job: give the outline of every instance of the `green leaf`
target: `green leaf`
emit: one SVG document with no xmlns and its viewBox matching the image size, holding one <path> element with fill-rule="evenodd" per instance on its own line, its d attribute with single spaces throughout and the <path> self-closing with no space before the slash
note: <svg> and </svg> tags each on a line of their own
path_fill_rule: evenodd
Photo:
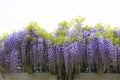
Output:
<svg viewBox="0 0 120 80">
<path fill-rule="evenodd" d="M 85 30 L 90 30 L 90 26 L 86 25 L 82 28 L 83 32 Z"/>
<path fill-rule="evenodd" d="M 31 41 L 32 39 L 33 38 L 29 35 L 27 35 L 26 38 L 27 41 Z"/>
<path fill-rule="evenodd" d="M 96 32 L 96 36 L 97 38 L 101 35 L 100 32 Z"/>
<path fill-rule="evenodd" d="M 65 28 L 69 27 L 69 23 L 67 21 L 63 21 L 58 24 L 58 25 L 64 28 Z"/>
<path fill-rule="evenodd" d="M 95 26 L 95 28 L 103 29 L 104 27 L 102 23 L 97 23 Z"/>
<path fill-rule="evenodd" d="M 2 41 L 3 40 L 6 40 L 8 36 L 8 33 L 3 33 L 1 36 Z"/>
</svg>

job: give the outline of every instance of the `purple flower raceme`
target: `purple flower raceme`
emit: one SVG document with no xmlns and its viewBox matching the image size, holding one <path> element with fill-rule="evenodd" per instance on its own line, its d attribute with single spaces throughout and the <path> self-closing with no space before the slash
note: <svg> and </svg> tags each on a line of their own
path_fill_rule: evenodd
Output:
<svg viewBox="0 0 120 80">
<path fill-rule="evenodd" d="M 105 43 L 104 45 L 104 40 L 102 36 L 98 37 L 99 38 L 94 37 L 92 38 L 87 46 L 87 55 L 88 59 L 87 57 L 88 63 L 89 68 L 90 66 L 90 70 L 92 68 L 93 69 L 97 68 L 98 73 L 100 71 L 102 67 L 100 66 L 106 63 L 107 55 L 105 55 L 105 50 L 104 49 L 105 45 L 104 47 Z M 94 65 L 95 63 L 95 67 Z"/>
<path fill-rule="evenodd" d="M 70 47 L 71 43 L 67 41 L 65 41 L 65 43 L 63 45 L 63 53 L 65 65 L 67 75 L 68 73 L 68 68 L 70 65 L 69 66 L 70 58 L 70 54 L 69 56 L 70 52 Z"/>
<path fill-rule="evenodd" d="M 62 50 L 62 45 L 61 45 L 57 43 L 56 46 L 56 52 L 57 64 L 58 66 L 60 63 L 61 58 L 62 52 L 61 54 Z"/>
<path fill-rule="evenodd" d="M 90 31 L 86 31 L 86 29 L 83 33 L 83 37 L 86 38 L 89 36 L 90 36 L 91 32 L 90 34 Z"/>
<path fill-rule="evenodd" d="M 63 29 L 63 27 L 59 26 L 58 29 L 60 31 L 64 30 Z"/>
<path fill-rule="evenodd" d="M 38 46 L 38 51 L 37 56 L 38 54 L 38 59 L 39 65 L 38 63 L 40 70 L 41 72 L 42 70 L 41 71 L 42 66 L 43 62 L 44 64 L 44 47 L 43 43 L 44 39 L 42 37 L 38 37 L 38 38 L 37 42 L 38 40 L 37 48 Z"/>
<path fill-rule="evenodd" d="M 39 55 L 40 57 L 38 48 L 37 43 L 34 43 L 32 46 L 32 50 L 31 61 L 34 66 L 34 69 L 37 70 L 39 69 Z"/>
<path fill-rule="evenodd" d="M 90 73 L 91 71 L 92 66 L 93 68 L 94 62 L 94 54 L 95 56 L 94 48 L 94 44 L 93 46 L 94 42 L 91 40 L 87 46 L 86 49 L 87 47 L 87 58 L 88 62 L 87 60 L 89 69 Z"/>
<path fill-rule="evenodd" d="M 115 30 L 115 36 L 120 38 L 120 30 Z"/>
<path fill-rule="evenodd" d="M 111 45 L 109 49 L 111 58 L 111 63 L 114 67 L 115 69 L 117 65 L 117 47 L 113 45 Z"/>
<path fill-rule="evenodd" d="M 57 57 L 56 50 L 56 46 L 51 46 L 48 51 L 48 59 L 49 63 L 48 61 L 50 73 L 51 71 L 52 69 L 52 73 L 56 74 L 55 73 L 56 71 L 56 67 Z"/>
<path fill-rule="evenodd" d="M 11 50 L 14 49 L 17 43 L 17 33 L 13 33 L 15 34 L 10 34 L 4 42 L 4 46 L 9 52 L 13 51 Z"/>
<path fill-rule="evenodd" d="M 106 59 L 105 60 L 107 64 L 110 64 L 111 62 L 111 60 L 110 55 L 111 57 L 110 52 L 110 47 L 112 46 L 112 42 L 108 39 L 104 39 L 104 54 Z"/>
<path fill-rule="evenodd" d="M 118 45 L 116 46 L 117 52 L 117 64 L 116 68 L 117 66 L 116 72 L 120 72 L 120 68 L 119 70 L 120 64 L 120 45 Z"/>
<path fill-rule="evenodd" d="M 94 33 L 102 31 L 98 28 L 92 28 L 91 27 L 90 32 Z"/>
<path fill-rule="evenodd" d="M 6 55 L 3 49 L 3 48 L 0 47 L 0 64 L 1 66 L 5 66 L 5 59 Z"/>
<path fill-rule="evenodd" d="M 95 64 L 100 64 L 98 62 L 100 54 L 99 51 L 99 46 L 98 48 L 99 43 L 98 45 L 98 40 L 95 36 L 93 39 L 92 38 L 88 45 L 88 51 L 89 55 L 88 53 L 87 56 L 91 57 L 87 59 L 93 58 L 91 59 L 93 60 L 90 60 L 93 65 L 93 61 Z M 90 64 L 90 63 L 89 62 L 89 64 Z"/>
<path fill-rule="evenodd" d="M 68 53 L 69 61 L 69 66 L 73 66 L 72 67 L 74 66 L 75 57 L 78 53 L 78 48 L 77 50 L 78 47 L 75 41 L 73 44 L 72 42 L 70 46 L 69 44 L 69 55 Z"/>
<path fill-rule="evenodd" d="M 19 52 L 15 49 L 11 52 L 10 57 L 10 71 L 12 72 L 16 72 L 16 69 L 20 62 L 19 57 Z"/>
<path fill-rule="evenodd" d="M 104 47 L 104 39 L 101 35 L 99 38 L 98 36 L 98 47 L 101 59 L 103 63 L 105 62 L 105 58 Z"/>
<path fill-rule="evenodd" d="M 77 28 L 70 28 L 69 32 L 69 36 L 75 35 L 76 29 Z"/>
<path fill-rule="evenodd" d="M 75 68 L 75 73 L 80 73 L 81 64 L 83 60 L 82 55 L 83 57 L 84 51 L 84 44 L 81 40 L 81 43 L 80 41 L 76 41 L 72 43 L 71 44 L 70 52 L 71 62 L 70 60 L 71 64 L 71 67 L 70 65 L 72 71 L 73 70 L 74 72 L 73 68 L 74 70 Z"/>
</svg>

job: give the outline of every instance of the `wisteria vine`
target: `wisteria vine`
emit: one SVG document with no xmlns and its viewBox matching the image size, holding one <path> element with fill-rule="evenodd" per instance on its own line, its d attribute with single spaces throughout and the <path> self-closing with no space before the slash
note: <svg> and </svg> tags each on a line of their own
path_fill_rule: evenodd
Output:
<svg viewBox="0 0 120 80">
<path fill-rule="evenodd" d="M 73 21 L 75 24 L 70 26 L 68 22 L 64 22 L 66 21 L 60 23 L 58 29 L 53 33 L 49 33 L 42 29 L 34 22 L 28 25 L 26 29 L 16 32 L 13 33 L 6 36 L 6 39 L 1 39 L 0 43 L 0 70 L 3 72 L 26 72 L 30 73 L 39 72 L 49 72 L 52 74 L 56 74 L 60 76 L 62 76 L 63 72 L 66 77 L 66 79 L 70 80 L 72 78 L 71 74 L 78 74 L 81 72 L 86 72 L 91 73 L 89 72 L 98 73 L 120 73 L 120 29 L 111 29 L 108 25 L 105 29 L 102 24 L 98 24 L 94 27 L 89 27 L 88 25 L 84 26 L 81 25 L 83 24 L 76 24 L 78 23 L 82 23 L 80 18 L 79 20 L 77 17 L 77 20 Z"/>
</svg>

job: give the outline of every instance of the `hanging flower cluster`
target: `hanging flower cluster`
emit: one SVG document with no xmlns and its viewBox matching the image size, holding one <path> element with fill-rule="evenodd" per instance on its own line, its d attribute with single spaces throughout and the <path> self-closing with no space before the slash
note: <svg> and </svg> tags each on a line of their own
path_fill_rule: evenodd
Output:
<svg viewBox="0 0 120 80">
<path fill-rule="evenodd" d="M 70 75 L 73 74 L 78 74 L 81 72 L 107 73 L 109 72 L 114 73 L 120 73 L 120 29 L 116 28 L 112 29 L 109 25 L 105 26 L 100 23 L 96 25 L 94 26 L 96 27 L 91 27 L 87 25 L 83 26 L 82 22 L 83 23 L 84 19 L 80 17 L 77 17 L 70 22 L 64 21 L 60 23 L 58 29 L 56 29 L 54 33 L 49 33 L 43 29 L 40 28 L 36 22 L 30 23 L 24 30 L 12 33 L 13 34 L 4 35 L 1 40 L 0 55 L 0 69 L 4 72 L 8 71 L 9 72 L 26 72 L 30 73 L 37 72 L 49 72 L 52 74 L 57 74 L 58 76 L 62 76 L 69 80 L 71 79 Z"/>
</svg>

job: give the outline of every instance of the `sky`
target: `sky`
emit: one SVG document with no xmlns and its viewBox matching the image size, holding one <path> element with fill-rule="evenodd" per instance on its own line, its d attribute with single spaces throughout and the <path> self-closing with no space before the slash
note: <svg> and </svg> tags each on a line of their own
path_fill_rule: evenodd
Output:
<svg viewBox="0 0 120 80">
<path fill-rule="evenodd" d="M 58 27 L 58 23 L 64 20 L 69 21 L 79 15 L 80 16 L 86 19 L 84 24 L 93 25 L 93 26 L 97 23 L 102 23 L 105 25 L 109 24 L 113 27 L 120 26 L 120 9 L 119 0 L 0 0 L 0 34 L 4 33 L 5 32 L 11 32 L 14 28 L 17 31 L 25 27 L 31 22 L 35 21 L 43 28 L 50 32 L 54 31 L 54 29 Z"/>
</svg>

